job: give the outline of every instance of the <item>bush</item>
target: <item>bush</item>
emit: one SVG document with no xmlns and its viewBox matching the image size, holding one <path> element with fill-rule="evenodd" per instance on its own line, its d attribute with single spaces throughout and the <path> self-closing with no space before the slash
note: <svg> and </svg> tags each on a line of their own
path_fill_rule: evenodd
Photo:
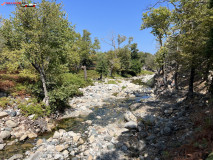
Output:
<svg viewBox="0 0 213 160">
<path fill-rule="evenodd" d="M 18 108 L 22 110 L 21 111 L 24 115 L 28 116 L 34 114 L 35 114 L 34 119 L 36 119 L 36 118 L 45 116 L 50 115 L 51 111 L 50 107 L 45 105 L 43 102 L 37 103 L 39 102 L 35 99 L 32 99 L 27 101 L 20 103 L 22 104 L 19 104 Z"/>
<path fill-rule="evenodd" d="M 9 105 L 10 107 L 13 103 L 13 102 L 10 98 L 6 97 L 2 97 L 1 99 L 0 97 L 0 107 L 4 108 L 4 109 Z"/>
<path fill-rule="evenodd" d="M 117 84 L 116 81 L 112 80 L 110 80 L 109 79 L 108 84 Z"/>
</svg>

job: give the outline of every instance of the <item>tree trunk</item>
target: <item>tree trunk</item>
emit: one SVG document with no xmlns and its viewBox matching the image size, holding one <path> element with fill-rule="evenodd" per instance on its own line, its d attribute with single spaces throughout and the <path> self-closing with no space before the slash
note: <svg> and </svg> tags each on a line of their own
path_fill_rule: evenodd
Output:
<svg viewBox="0 0 213 160">
<path fill-rule="evenodd" d="M 43 66 L 41 68 L 38 64 L 31 62 L 33 63 L 31 63 L 33 67 L 37 70 L 40 75 L 40 78 L 42 82 L 44 94 L 45 98 L 44 96 L 44 103 L 47 105 L 45 106 L 49 106 L 49 98 L 46 84 L 45 73 Z"/>
<path fill-rule="evenodd" d="M 166 69 L 166 63 L 164 59 L 164 67 L 163 67 L 163 82 L 164 82 L 164 86 L 167 87 L 167 69 Z M 164 58 L 165 59 L 165 58 Z"/>
<path fill-rule="evenodd" d="M 178 70 L 179 66 L 177 62 L 176 64 L 176 68 L 174 77 L 175 83 L 175 89 L 178 90 Z"/>
<path fill-rule="evenodd" d="M 84 78 L 86 82 L 87 79 L 87 71 L 86 66 L 83 66 L 84 72 Z"/>
<path fill-rule="evenodd" d="M 189 87 L 188 94 L 189 96 L 193 96 L 193 86 L 195 74 L 195 68 L 192 64 L 190 74 Z"/>
<path fill-rule="evenodd" d="M 102 79 L 102 74 L 101 72 L 100 79 L 101 81 Z"/>
<path fill-rule="evenodd" d="M 49 100 L 48 93 L 46 85 L 46 81 L 44 76 L 43 73 L 40 73 L 40 77 L 42 82 L 44 94 L 45 98 L 44 99 L 44 103 L 47 105 L 45 106 L 49 106 Z"/>
<path fill-rule="evenodd" d="M 211 85 L 210 83 L 209 92 L 210 94 L 213 98 L 213 77 L 212 75 Z"/>
</svg>

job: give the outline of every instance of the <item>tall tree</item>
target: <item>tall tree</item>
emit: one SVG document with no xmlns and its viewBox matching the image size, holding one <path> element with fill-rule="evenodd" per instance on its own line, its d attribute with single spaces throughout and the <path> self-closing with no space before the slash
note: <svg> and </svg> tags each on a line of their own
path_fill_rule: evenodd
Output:
<svg viewBox="0 0 213 160">
<path fill-rule="evenodd" d="M 163 47 L 163 39 L 168 33 L 169 28 L 170 24 L 170 18 L 171 14 L 170 10 L 165 7 L 161 7 L 156 9 L 154 8 L 153 8 L 149 11 L 143 14 L 142 20 L 143 22 L 141 26 L 141 30 L 148 28 L 152 28 L 152 29 L 151 33 L 155 36 L 157 37 L 157 41 L 159 41 L 160 45 L 160 47 Z M 166 87 L 167 81 L 166 64 L 166 59 L 165 61 L 166 53 L 163 53 L 162 55 L 164 60 L 164 64 L 162 67 L 162 68 L 164 75 L 164 84 Z"/>
<path fill-rule="evenodd" d="M 69 37 L 67 36 L 72 29 L 69 24 L 64 12 L 60 10 L 62 10 L 62 5 L 58 4 L 54 1 L 51 2 L 44 0 L 37 6 L 39 7 L 28 8 L 24 8 L 20 6 L 16 6 L 16 10 L 14 13 L 14 17 L 11 17 L 7 24 L 7 25 L 11 26 L 11 30 L 8 31 L 10 36 L 3 34 L 7 41 L 6 45 L 8 49 L 14 51 L 23 53 L 25 60 L 29 62 L 35 70 L 39 73 L 41 82 L 42 82 L 44 95 L 44 101 L 46 105 L 49 105 L 49 101 L 48 88 L 49 80 L 60 71 L 64 69 L 63 63 L 65 62 L 65 53 L 64 49 L 67 41 Z M 16 41 L 19 43 L 12 43 Z"/>
</svg>

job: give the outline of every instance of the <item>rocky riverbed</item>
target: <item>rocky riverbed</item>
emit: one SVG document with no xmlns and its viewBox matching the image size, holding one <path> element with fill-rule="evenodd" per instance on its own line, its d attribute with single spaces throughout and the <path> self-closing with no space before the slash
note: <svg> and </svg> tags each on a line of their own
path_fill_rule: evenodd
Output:
<svg viewBox="0 0 213 160">
<path fill-rule="evenodd" d="M 127 80 L 116 80 L 116 84 L 108 84 L 109 80 L 102 83 L 95 82 L 94 86 L 89 86 L 80 90 L 84 93 L 82 97 L 76 97 L 70 100 L 70 105 L 72 108 L 66 110 L 64 114 L 59 116 L 60 120 L 57 129 L 52 136 L 35 138 L 32 143 L 34 147 L 31 149 L 21 154 L 15 154 L 9 159 L 45 160 L 53 159 L 92 160 L 94 159 L 99 160 L 136 159 L 158 160 L 166 156 L 166 150 L 170 147 L 176 147 L 186 141 L 187 137 L 191 136 L 192 124 L 184 122 L 188 121 L 186 106 L 181 104 L 185 97 L 180 94 L 174 96 L 162 98 L 158 98 L 153 94 L 153 90 L 149 88 L 131 83 L 131 79 Z M 144 81 L 146 81 L 154 76 L 145 76 Z M 179 130 L 184 130 L 179 136 Z M 2 144 L 6 145 L 3 140 Z"/>
</svg>

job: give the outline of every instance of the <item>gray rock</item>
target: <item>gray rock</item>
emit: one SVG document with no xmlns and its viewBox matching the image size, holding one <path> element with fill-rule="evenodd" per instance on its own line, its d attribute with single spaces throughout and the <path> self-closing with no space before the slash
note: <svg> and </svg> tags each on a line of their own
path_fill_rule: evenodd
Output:
<svg viewBox="0 0 213 160">
<path fill-rule="evenodd" d="M 146 138 L 147 141 L 151 141 L 155 139 L 156 137 L 153 135 L 151 135 Z"/>
<path fill-rule="evenodd" d="M 6 125 L 9 127 L 13 128 L 17 126 L 19 124 L 14 122 L 15 121 L 9 120 L 7 122 L 6 120 Z"/>
<path fill-rule="evenodd" d="M 137 129 L 137 123 L 133 121 L 131 121 L 126 123 L 125 123 L 124 127 L 128 129 Z"/>
<path fill-rule="evenodd" d="M 163 134 L 168 136 L 171 135 L 172 130 L 168 127 L 165 127 L 163 130 Z"/>
<path fill-rule="evenodd" d="M 121 150 L 126 151 L 128 150 L 127 146 L 125 145 L 124 144 L 121 148 Z"/>
<path fill-rule="evenodd" d="M 25 160 L 39 160 L 41 155 L 43 154 L 39 151 L 37 151 L 33 154 L 27 159 Z"/>
<path fill-rule="evenodd" d="M 3 150 L 6 144 L 0 144 L 0 151 Z"/>
<path fill-rule="evenodd" d="M 15 117 L 17 114 L 17 112 L 13 110 L 9 113 L 11 115 L 9 116 Z"/>
<path fill-rule="evenodd" d="M 8 131 L 4 131 L 0 132 L 0 139 L 1 137 L 4 141 L 4 139 L 8 139 L 10 137 L 11 133 Z"/>
<path fill-rule="evenodd" d="M 1 137 L 0 140 L 0 144 L 4 143 L 3 139 Z"/>
<path fill-rule="evenodd" d="M 12 129 L 11 127 L 7 127 L 3 130 L 8 131 L 10 131 L 11 133 Z"/>
<path fill-rule="evenodd" d="M 137 103 L 133 104 L 129 106 L 130 110 L 134 110 L 138 108 L 141 104 L 142 103 Z"/>
<path fill-rule="evenodd" d="M 128 111 L 124 114 L 124 118 L 127 122 L 132 121 L 137 122 L 137 118 L 134 116 L 132 112 Z"/>
<path fill-rule="evenodd" d="M 108 150 L 112 150 L 114 147 L 114 145 L 112 144 L 108 145 L 107 148 Z"/>
<path fill-rule="evenodd" d="M 110 142 L 112 139 L 112 137 L 108 136 L 103 138 L 105 139 L 103 140 Z"/>
<path fill-rule="evenodd" d="M 23 157 L 24 156 L 20 154 L 16 154 L 14 155 L 10 158 L 7 160 L 13 160 L 22 159 Z"/>
<path fill-rule="evenodd" d="M 8 116 L 8 113 L 6 112 L 0 112 L 0 119 Z"/>
</svg>

